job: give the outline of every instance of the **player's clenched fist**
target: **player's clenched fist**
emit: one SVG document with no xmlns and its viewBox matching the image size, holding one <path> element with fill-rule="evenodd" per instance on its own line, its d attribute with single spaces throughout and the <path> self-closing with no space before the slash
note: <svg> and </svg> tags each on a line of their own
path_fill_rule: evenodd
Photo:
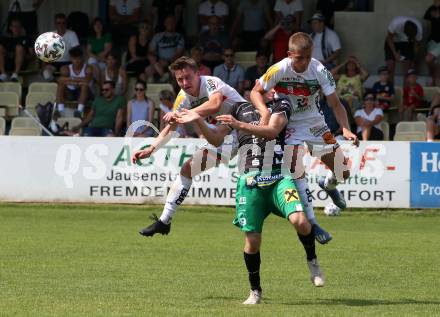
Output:
<svg viewBox="0 0 440 317">
<path fill-rule="evenodd" d="M 131 159 L 133 164 L 134 164 L 141 160 L 141 159 L 148 158 L 151 156 L 155 148 L 152 146 L 149 147 L 143 150 L 139 150 L 135 152 L 134 153 Z"/>
</svg>

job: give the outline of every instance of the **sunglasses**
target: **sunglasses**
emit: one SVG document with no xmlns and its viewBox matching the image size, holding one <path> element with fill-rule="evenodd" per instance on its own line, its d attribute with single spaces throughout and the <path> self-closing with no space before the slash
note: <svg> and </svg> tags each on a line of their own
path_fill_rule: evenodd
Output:
<svg viewBox="0 0 440 317">
<path fill-rule="evenodd" d="M 135 91 L 143 91 L 146 89 L 142 88 L 135 88 Z"/>
</svg>

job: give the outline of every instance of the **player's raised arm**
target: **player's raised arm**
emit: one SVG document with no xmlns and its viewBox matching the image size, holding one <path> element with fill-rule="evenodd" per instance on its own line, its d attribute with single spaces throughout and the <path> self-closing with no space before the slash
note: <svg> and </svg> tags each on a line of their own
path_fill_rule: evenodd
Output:
<svg viewBox="0 0 440 317">
<path fill-rule="evenodd" d="M 250 97 L 252 103 L 256 108 L 260 114 L 261 118 L 260 120 L 260 124 L 265 125 L 267 125 L 269 121 L 270 115 L 269 111 L 266 106 L 264 99 L 264 96 L 266 92 L 265 90 L 260 83 L 259 80 L 257 80 L 251 92 Z"/>
<path fill-rule="evenodd" d="M 160 133 L 155 139 L 151 145 L 148 148 L 134 152 L 132 156 L 132 163 L 136 163 L 141 159 L 147 158 L 151 156 L 154 152 L 157 149 L 161 147 L 167 143 L 171 138 L 175 136 L 174 133 L 170 133 L 175 131 L 177 127 L 177 123 L 172 125 L 168 124 Z"/>
<path fill-rule="evenodd" d="M 194 111 L 202 117 L 206 117 L 215 114 L 219 112 L 224 98 L 223 94 L 219 92 L 216 92 L 209 96 L 209 100 L 205 102 L 199 106 L 193 109 L 193 111 Z"/>
<path fill-rule="evenodd" d="M 206 139 L 209 143 L 217 147 L 224 143 L 224 137 L 230 133 L 230 127 L 223 125 L 224 126 L 209 127 L 206 122 L 201 115 L 196 112 L 195 109 L 191 110 L 184 109 L 178 114 L 178 118 L 176 120 L 178 123 L 183 124 L 191 122 L 194 122 L 199 129 L 201 133 Z"/>
</svg>

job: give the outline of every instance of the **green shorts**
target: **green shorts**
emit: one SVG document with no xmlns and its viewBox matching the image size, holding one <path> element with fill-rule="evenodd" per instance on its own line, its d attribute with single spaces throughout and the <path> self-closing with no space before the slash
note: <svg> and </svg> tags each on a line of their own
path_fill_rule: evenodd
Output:
<svg viewBox="0 0 440 317">
<path fill-rule="evenodd" d="M 239 227 L 243 232 L 262 232 L 263 223 L 266 217 L 271 213 L 287 219 L 289 215 L 298 211 L 303 211 L 303 206 L 301 202 L 293 179 L 288 175 L 283 175 L 278 171 L 274 171 L 267 177 L 262 177 L 260 172 L 249 173 L 241 175 L 237 183 L 236 200 L 236 215 L 233 224 Z"/>
</svg>

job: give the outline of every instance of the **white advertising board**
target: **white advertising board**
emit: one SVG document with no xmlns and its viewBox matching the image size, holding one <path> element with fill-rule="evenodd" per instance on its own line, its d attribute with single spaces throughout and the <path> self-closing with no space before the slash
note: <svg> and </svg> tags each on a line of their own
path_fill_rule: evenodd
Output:
<svg viewBox="0 0 440 317">
<path fill-rule="evenodd" d="M 175 139 L 155 153 L 151 158 L 143 160 L 142 166 L 131 164 L 130 159 L 133 150 L 150 144 L 153 139 L 109 138 L 30 137 L 21 137 L 1 136 L 0 141 L 0 201 L 55 202 L 131 203 L 148 203 L 161 204 L 165 201 L 166 193 L 184 161 L 189 158 L 204 141 L 199 139 Z M 352 177 L 338 187 L 343 191 L 349 207 L 383 208 L 388 207 L 409 207 L 409 142 L 383 142 L 377 143 L 365 142 L 358 148 L 343 146 L 350 159 Z M 235 205 L 235 188 L 238 175 L 235 165 L 236 160 L 232 160 L 228 166 L 221 165 L 194 178 L 193 185 L 184 204 L 227 205 Z M 327 172 L 318 160 L 305 156 L 305 161 L 309 169 L 308 179 L 315 206 L 324 206 L 329 200 L 317 184 L 317 175 Z"/>
</svg>

